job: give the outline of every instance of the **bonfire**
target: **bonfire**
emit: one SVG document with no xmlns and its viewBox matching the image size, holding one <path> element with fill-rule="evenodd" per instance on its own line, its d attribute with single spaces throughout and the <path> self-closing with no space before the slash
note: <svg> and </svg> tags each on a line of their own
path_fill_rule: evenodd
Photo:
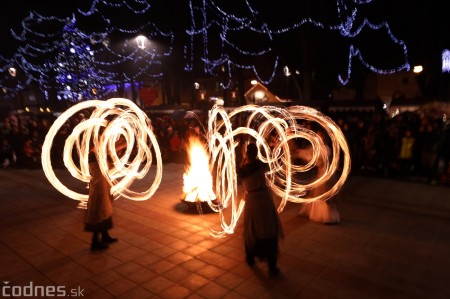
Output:
<svg viewBox="0 0 450 299">
<path fill-rule="evenodd" d="M 188 204 L 204 203 L 207 204 L 211 202 L 215 202 L 216 197 L 213 191 L 213 181 L 210 169 L 208 154 L 204 144 L 198 137 L 189 137 L 187 149 L 189 165 L 186 167 L 186 171 L 183 175 L 183 190 L 182 201 Z"/>
</svg>

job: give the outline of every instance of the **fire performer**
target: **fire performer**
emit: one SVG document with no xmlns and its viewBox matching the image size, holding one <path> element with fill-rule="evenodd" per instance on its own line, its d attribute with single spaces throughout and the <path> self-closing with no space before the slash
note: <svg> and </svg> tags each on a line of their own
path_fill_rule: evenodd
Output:
<svg viewBox="0 0 450 299">
<path fill-rule="evenodd" d="M 277 264 L 279 249 L 278 243 L 279 239 L 283 237 L 283 231 L 273 199 L 273 194 L 266 184 L 265 173 L 267 170 L 264 163 L 258 159 L 258 149 L 256 143 L 249 143 L 244 154 L 244 158 L 242 162 L 242 167 L 238 169 L 238 175 L 242 181 L 245 190 L 244 223 L 244 239 L 245 245 L 246 261 L 249 266 L 254 266 L 255 262 L 255 257 L 268 262 L 270 276 L 278 276 L 280 273 Z"/>
<path fill-rule="evenodd" d="M 108 248 L 108 244 L 117 242 L 117 239 L 110 236 L 108 232 L 113 226 L 112 218 L 113 210 L 113 196 L 111 192 L 111 187 L 101 171 L 96 153 L 98 150 L 98 146 L 96 146 L 91 142 L 90 150 L 88 158 L 89 162 L 89 170 L 91 177 L 89 184 L 89 194 L 85 216 L 85 223 L 84 230 L 93 233 L 91 245 L 91 250 L 96 251 Z M 120 139 L 116 144 L 116 152 L 118 153 L 126 147 L 127 144 L 124 140 Z M 108 156 L 108 163 L 110 166 L 111 163 L 109 155 Z M 103 138 L 99 138 L 103 142 Z"/>
</svg>

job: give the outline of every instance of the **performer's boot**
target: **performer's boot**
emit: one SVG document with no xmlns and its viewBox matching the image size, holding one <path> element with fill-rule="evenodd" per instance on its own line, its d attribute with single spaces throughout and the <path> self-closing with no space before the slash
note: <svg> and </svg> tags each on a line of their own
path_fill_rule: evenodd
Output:
<svg viewBox="0 0 450 299">
<path fill-rule="evenodd" d="M 106 244 L 101 242 L 99 237 L 100 237 L 98 232 L 94 232 L 93 234 L 91 246 L 91 250 L 94 251 L 103 250 L 108 248 L 108 245 Z"/>
<path fill-rule="evenodd" d="M 246 262 L 248 266 L 253 267 L 255 264 L 255 257 L 253 253 L 253 252 L 250 251 L 246 245 L 245 246 L 246 258 Z"/>
<path fill-rule="evenodd" d="M 108 232 L 108 231 L 104 230 L 106 231 L 102 231 L 102 243 L 108 244 L 109 243 L 114 243 L 118 241 L 118 239 L 116 238 L 111 237 Z"/>
</svg>

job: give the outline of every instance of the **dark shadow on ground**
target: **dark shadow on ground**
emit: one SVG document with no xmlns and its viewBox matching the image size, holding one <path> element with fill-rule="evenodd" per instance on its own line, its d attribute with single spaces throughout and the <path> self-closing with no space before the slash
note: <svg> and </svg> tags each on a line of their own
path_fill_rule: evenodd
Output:
<svg viewBox="0 0 450 299">
<path fill-rule="evenodd" d="M 175 205 L 175 210 L 182 213 L 187 214 L 191 214 L 195 215 L 202 214 L 207 214 L 216 213 L 216 212 L 212 210 L 209 206 L 207 202 L 188 202 L 181 200 L 181 202 Z"/>
</svg>

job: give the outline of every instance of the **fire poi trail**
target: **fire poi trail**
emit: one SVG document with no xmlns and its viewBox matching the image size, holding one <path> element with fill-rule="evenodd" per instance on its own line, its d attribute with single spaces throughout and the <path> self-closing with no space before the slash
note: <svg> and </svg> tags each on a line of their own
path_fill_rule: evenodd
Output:
<svg viewBox="0 0 450 299">
<path fill-rule="evenodd" d="M 59 191 L 70 198 L 84 202 L 88 200 L 88 195 L 75 192 L 66 187 L 57 177 L 52 167 L 52 162 L 50 156 L 52 144 L 57 133 L 70 117 L 84 110 L 92 110 L 90 117 L 76 125 L 69 137 L 65 141 L 63 157 L 64 165 L 74 178 L 87 183 L 90 179 L 88 163 L 89 145 L 91 140 L 99 149 L 96 153 L 100 168 L 111 186 L 111 191 L 115 198 L 119 195 L 132 200 L 145 200 L 150 198 L 158 188 L 162 177 L 162 160 L 159 146 L 153 132 L 150 120 L 143 111 L 130 100 L 119 98 L 114 98 L 106 101 L 94 100 L 82 102 L 73 106 L 60 115 L 49 129 L 42 147 L 42 164 L 44 172 L 51 184 Z M 156 159 L 156 174 L 153 181 L 148 183 L 148 189 L 143 192 L 135 192 L 129 188 L 135 179 L 143 179 L 151 167 L 154 159 Z M 115 150 L 115 143 L 121 137 L 127 144 L 124 155 L 119 158 Z M 75 150 L 78 155 L 79 163 L 74 162 L 72 154 Z M 108 154 L 112 159 L 113 167 L 108 167 L 107 158 Z M 100 129 L 105 129 L 100 139 Z M 155 156 L 153 159 L 152 152 Z"/>
<path fill-rule="evenodd" d="M 236 158 L 236 148 L 240 142 L 244 143 L 249 139 L 255 140 L 259 150 L 258 156 L 260 160 L 268 164 L 270 169 L 266 174 L 266 181 L 276 196 L 282 199 L 278 207 L 278 213 L 282 212 L 287 202 L 306 203 L 318 200 L 327 200 L 336 194 L 341 188 L 349 175 L 351 162 L 349 149 L 343 133 L 333 120 L 313 108 L 301 106 L 294 106 L 285 108 L 266 106 L 247 105 L 236 109 L 229 114 L 219 105 L 210 110 L 207 139 L 211 165 L 210 169 L 215 169 L 215 193 L 221 201 L 221 205 L 217 206 L 221 215 L 223 231 L 213 231 L 213 235 L 220 236 L 233 233 L 245 203 L 242 199 L 237 199 Z M 326 171 L 318 178 L 310 182 L 305 182 L 296 178 L 301 174 L 312 170 L 319 160 L 325 161 Z M 323 129 L 328 135 L 330 139 L 332 156 L 329 160 L 324 142 L 314 130 L 302 125 L 305 121 Z M 296 156 L 302 152 L 292 144 L 299 139 L 303 140 L 310 144 L 311 149 L 307 156 L 303 155 L 306 163 L 296 163 Z M 329 189 L 314 197 L 307 197 L 309 191 L 333 179 Z M 224 218 L 222 209 L 231 208 L 231 218 L 228 225 Z M 245 124 L 234 129 L 233 124 L 244 120 Z M 275 145 L 269 145 L 269 141 L 272 136 L 277 141 Z"/>
<path fill-rule="evenodd" d="M 270 167 L 266 175 L 266 182 L 279 199 L 278 212 L 282 212 L 288 201 L 295 203 L 309 203 L 318 200 L 327 200 L 338 193 L 350 173 L 350 152 L 343 133 L 333 120 L 313 108 L 302 106 L 282 107 L 248 105 L 237 108 L 228 114 L 222 106 L 216 105 L 210 110 L 206 135 L 206 149 L 199 151 L 197 146 L 191 146 L 188 150 L 197 152 L 192 155 L 200 159 L 184 175 L 185 185 L 183 190 L 195 203 L 199 197 L 208 204 L 212 210 L 219 214 L 221 230 L 211 229 L 211 234 L 217 238 L 233 233 L 246 203 L 238 197 L 238 186 L 236 172 L 237 148 L 252 140 L 257 143 L 259 159 Z M 99 149 L 97 156 L 101 170 L 112 187 L 111 191 L 116 197 L 120 195 L 133 200 L 147 200 L 154 194 L 160 184 L 162 176 L 162 162 L 160 150 L 149 119 L 134 103 L 126 99 L 114 98 L 106 101 L 97 100 L 81 102 L 61 114 L 51 127 L 45 139 L 42 149 L 42 163 L 45 174 L 52 185 L 63 194 L 73 199 L 85 202 L 88 196 L 75 192 L 66 187 L 56 176 L 52 167 L 50 154 L 53 141 L 57 133 L 70 117 L 86 109 L 92 109 L 90 117 L 76 125 L 72 132 L 65 142 L 63 158 L 64 164 L 73 177 L 87 183 L 90 178 L 88 163 L 89 144 L 91 140 Z M 135 179 L 143 179 L 152 165 L 153 153 L 156 160 L 156 174 L 153 181 L 148 183 L 149 188 L 144 192 L 135 192 L 129 189 Z M 305 173 L 312 170 L 319 161 L 325 161 L 325 172 L 310 182 L 299 178 Z M 119 157 L 115 151 L 115 143 L 120 138 L 126 140 L 127 146 L 124 155 Z M 328 134 L 331 156 L 328 156 L 324 141 L 316 132 L 317 128 Z M 332 182 L 322 193 L 309 197 L 310 191 L 328 182 Z M 79 167 L 74 163 L 72 154 L 75 149 L 79 157 Z M 192 171 L 208 171 L 207 175 L 188 175 Z M 296 145 L 299 140 L 306 142 L 308 151 Z M 113 167 L 108 168 L 107 155 L 112 157 Z M 205 186 L 192 180 L 205 180 L 209 183 Z M 224 213 L 225 209 L 230 209 L 229 220 Z M 104 128 L 101 138 L 99 132 Z M 303 162 L 299 162 L 300 155 Z"/>
</svg>

